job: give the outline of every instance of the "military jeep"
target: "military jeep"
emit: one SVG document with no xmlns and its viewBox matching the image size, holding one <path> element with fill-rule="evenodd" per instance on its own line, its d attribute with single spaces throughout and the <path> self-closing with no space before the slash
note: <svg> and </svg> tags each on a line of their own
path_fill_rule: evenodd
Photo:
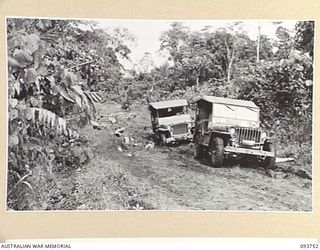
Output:
<svg viewBox="0 0 320 250">
<path fill-rule="evenodd" d="M 249 101 L 209 96 L 202 96 L 196 100 L 197 106 L 194 133 L 194 154 L 195 158 L 200 158 L 200 155 L 206 152 L 213 167 L 221 167 L 227 157 L 238 157 L 242 166 L 249 160 L 256 160 L 266 168 L 275 168 L 275 146 L 267 132 L 263 131 L 260 126 L 259 114 L 260 110 L 253 102 Z"/>
<path fill-rule="evenodd" d="M 190 114 L 188 114 L 188 102 L 184 99 L 178 99 L 176 100 L 165 101 L 150 103 L 149 105 L 149 109 L 151 117 L 152 129 L 158 140 L 163 145 L 176 143 L 180 141 L 190 141 L 193 139 L 193 135 L 191 131 L 192 125 L 192 120 Z"/>
</svg>

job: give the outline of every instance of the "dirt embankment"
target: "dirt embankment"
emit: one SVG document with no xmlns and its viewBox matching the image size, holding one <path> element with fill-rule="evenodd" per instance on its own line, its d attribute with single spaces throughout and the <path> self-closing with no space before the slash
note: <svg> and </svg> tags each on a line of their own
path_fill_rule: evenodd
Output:
<svg viewBox="0 0 320 250">
<path fill-rule="evenodd" d="M 95 156 L 89 164 L 71 173 L 62 173 L 56 178 L 61 191 L 61 199 L 56 202 L 54 209 L 101 210 L 147 209 L 168 210 L 245 210 L 280 211 L 312 211 L 312 180 L 298 176 L 285 170 L 288 167 L 280 167 L 273 171 L 248 167 L 242 169 L 236 163 L 222 168 L 213 168 L 204 163 L 200 163 L 192 158 L 192 144 L 185 144 L 178 147 L 157 147 L 145 149 L 149 142 L 150 130 L 150 119 L 146 107 L 141 107 L 128 112 L 122 111 L 120 105 L 113 103 L 104 103 L 97 107 L 99 112 L 97 121 L 103 126 L 98 129 L 94 129 L 90 126 L 81 131 L 87 136 Z M 113 134 L 119 128 L 126 128 L 120 138 Z M 290 169 L 294 168 L 294 163 L 290 163 Z M 127 143 L 123 141 L 127 136 Z"/>
</svg>

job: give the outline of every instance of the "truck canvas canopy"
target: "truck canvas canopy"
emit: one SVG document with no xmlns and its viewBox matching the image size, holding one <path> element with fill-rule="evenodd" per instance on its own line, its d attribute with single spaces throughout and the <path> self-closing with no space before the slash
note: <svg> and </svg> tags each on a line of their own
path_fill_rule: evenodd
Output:
<svg viewBox="0 0 320 250">
<path fill-rule="evenodd" d="M 194 101 L 198 102 L 202 100 L 207 102 L 224 104 L 229 105 L 227 104 L 232 105 L 245 107 L 249 107 L 257 109 L 259 109 L 258 106 L 256 106 L 254 102 L 245 100 L 239 100 L 235 99 L 218 97 L 208 96 L 203 96 L 198 98 Z"/>
<path fill-rule="evenodd" d="M 202 96 L 195 101 L 199 104 L 200 109 L 200 113 L 199 115 L 200 119 L 208 119 L 209 121 L 208 126 L 210 127 L 214 124 L 225 124 L 250 127 L 259 127 L 259 109 L 254 102 L 245 100 L 241 100 L 209 96 Z"/>
<path fill-rule="evenodd" d="M 213 103 L 213 116 L 217 118 L 219 117 L 228 118 L 239 120 L 246 120 L 255 121 L 259 120 L 259 110 L 258 108 L 254 108 L 243 106 L 237 106 L 229 104 Z"/>
</svg>

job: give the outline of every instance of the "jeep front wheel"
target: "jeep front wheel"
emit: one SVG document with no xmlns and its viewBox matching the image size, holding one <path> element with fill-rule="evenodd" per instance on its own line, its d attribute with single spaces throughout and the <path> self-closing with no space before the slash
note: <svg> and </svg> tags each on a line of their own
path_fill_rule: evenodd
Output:
<svg viewBox="0 0 320 250">
<path fill-rule="evenodd" d="M 210 156 L 211 164 L 213 167 L 222 167 L 224 158 L 224 143 L 223 139 L 219 137 L 215 137 L 210 144 L 210 149 L 209 147 L 210 152 Z"/>
<path fill-rule="evenodd" d="M 272 157 L 267 156 L 265 160 L 263 162 L 263 167 L 267 169 L 275 169 L 276 167 L 276 156 Z M 271 152 L 275 153 L 276 152 L 274 143 L 268 142 L 264 144 L 263 149 L 265 151 Z"/>
</svg>

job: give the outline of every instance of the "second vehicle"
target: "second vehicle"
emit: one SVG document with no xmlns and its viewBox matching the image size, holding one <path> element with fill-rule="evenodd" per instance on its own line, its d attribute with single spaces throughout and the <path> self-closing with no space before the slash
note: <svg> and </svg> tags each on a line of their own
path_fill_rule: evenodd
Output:
<svg viewBox="0 0 320 250">
<path fill-rule="evenodd" d="M 179 141 L 189 141 L 193 139 L 192 128 L 192 119 L 188 111 L 188 105 L 187 100 L 183 99 L 178 99 L 176 100 L 162 101 L 158 102 L 154 102 L 149 104 L 149 109 L 151 117 L 152 129 L 156 136 L 160 141 L 163 145 L 176 143 Z"/>
</svg>

